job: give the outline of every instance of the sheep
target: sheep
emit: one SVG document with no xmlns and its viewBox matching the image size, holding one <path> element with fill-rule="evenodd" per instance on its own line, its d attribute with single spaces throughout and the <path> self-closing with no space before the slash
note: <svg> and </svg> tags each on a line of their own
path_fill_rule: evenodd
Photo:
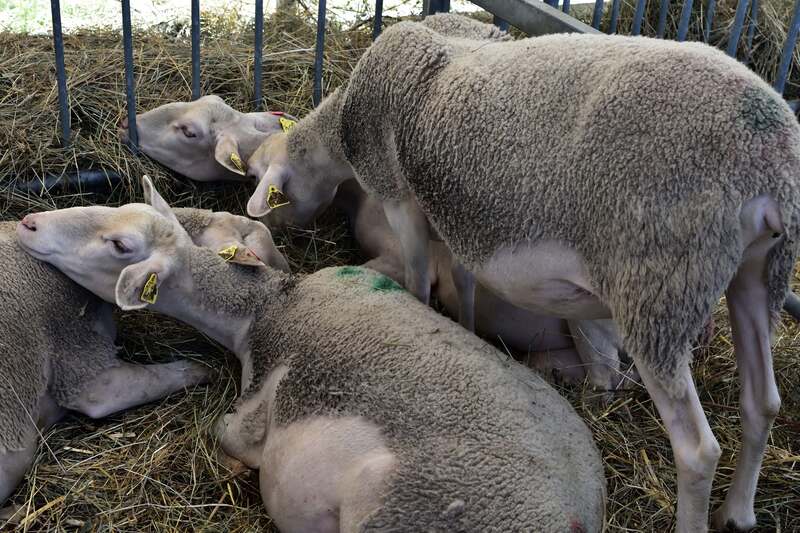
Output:
<svg viewBox="0 0 800 533">
<path fill-rule="evenodd" d="M 25 254 L 18 245 L 13 222 L 0 222 L 0 261 L 4 270 L 0 302 L 4 310 L 0 320 L 0 507 L 7 500 L 29 468 L 37 446 L 37 437 L 71 410 L 96 418 L 156 400 L 186 388 L 206 383 L 213 374 L 206 366 L 187 361 L 150 365 L 136 365 L 119 360 L 114 342 L 116 330 L 109 305 L 75 284 L 52 267 Z M 268 230 L 260 223 L 243 217 L 194 209 L 174 209 L 177 217 L 197 243 L 218 251 L 237 246 L 238 256 L 227 258 L 232 262 L 264 266 L 252 257 L 256 254 L 278 269 L 289 271 L 285 261 L 273 244 Z M 24 218 L 21 226 L 32 232 L 37 228 L 31 218 Z"/>
<path fill-rule="evenodd" d="M 350 166 L 367 193 L 381 200 L 404 251 L 406 286 L 423 301 L 428 301 L 428 239 L 433 233 L 443 240 L 461 266 L 462 310 L 470 308 L 472 286 L 477 281 L 515 305 L 553 316 L 588 319 L 612 317 L 664 422 L 675 454 L 678 474 L 677 531 L 706 531 L 710 490 L 720 450 L 701 407 L 690 370 L 690 344 L 725 292 L 731 318 L 740 377 L 743 439 L 733 484 L 712 519 L 715 526 L 746 530 L 755 526 L 754 495 L 767 436 L 780 405 L 768 341 L 772 324 L 783 303 L 796 255 L 800 207 L 800 132 L 794 116 L 777 93 L 744 66 L 707 45 L 615 36 L 553 35 L 500 43 L 448 39 L 417 23 L 404 22 L 387 29 L 359 60 L 347 85 L 289 132 L 285 139 L 287 156 L 265 171 L 265 182 L 278 181 L 288 190 L 337 186 L 337 178 L 296 165 L 312 147 L 327 154 L 332 166 Z"/>
<path fill-rule="evenodd" d="M 248 180 L 245 163 L 258 146 L 273 133 L 281 131 L 297 119 L 279 112 L 242 113 L 227 105 L 218 95 L 208 95 L 191 102 L 172 102 L 137 115 L 136 119 L 139 147 L 147 155 L 182 174 L 198 181 L 241 181 Z M 118 131 L 121 142 L 129 142 L 128 118 L 121 120 Z"/>
<path fill-rule="evenodd" d="M 146 204 L 131 204 L 115 209 L 83 207 L 33 214 L 37 232 L 19 226 L 20 241 L 30 254 L 47 261 L 98 296 L 125 309 L 148 307 L 193 325 L 236 353 L 255 373 L 234 411 L 219 423 L 223 450 L 259 470 L 262 500 L 281 531 L 524 531 L 600 531 L 603 523 L 605 485 L 600 458 L 587 427 L 562 397 L 539 377 L 420 302 L 388 278 L 364 267 L 327 268 L 300 279 L 270 268 L 257 269 L 227 264 L 211 250 L 194 246 L 150 181 L 143 179 Z M 134 245 L 124 258 L 98 240 L 104 234 L 121 235 Z M 159 299 L 151 305 L 142 300 L 142 292 L 153 274 L 158 277 Z"/>
</svg>

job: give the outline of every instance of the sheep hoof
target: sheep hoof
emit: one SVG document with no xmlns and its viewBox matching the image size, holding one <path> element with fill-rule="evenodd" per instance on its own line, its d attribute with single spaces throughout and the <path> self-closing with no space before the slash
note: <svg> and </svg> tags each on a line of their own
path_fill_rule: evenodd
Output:
<svg viewBox="0 0 800 533">
<path fill-rule="evenodd" d="M 230 472 L 232 477 L 238 477 L 250 471 L 250 469 L 242 462 L 226 454 L 222 449 L 218 449 L 217 454 L 217 462 Z"/>
<path fill-rule="evenodd" d="M 712 514 L 712 524 L 716 530 L 722 532 L 735 533 L 746 532 L 755 528 L 757 524 L 755 515 L 752 509 L 732 510 L 730 510 L 724 505 Z"/>
</svg>

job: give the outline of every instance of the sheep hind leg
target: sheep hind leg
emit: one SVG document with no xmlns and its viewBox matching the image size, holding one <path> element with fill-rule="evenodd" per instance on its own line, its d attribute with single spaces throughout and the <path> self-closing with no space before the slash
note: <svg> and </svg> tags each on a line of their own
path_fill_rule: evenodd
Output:
<svg viewBox="0 0 800 533">
<path fill-rule="evenodd" d="M 592 386 L 607 393 L 605 399 L 609 400 L 613 394 L 628 378 L 621 370 L 620 366 L 619 351 L 620 340 L 613 320 L 602 319 L 604 320 L 569 320 L 568 325 L 574 341 L 576 349 Z"/>
<path fill-rule="evenodd" d="M 163 364 L 139 365 L 124 363 L 104 371 L 87 384 L 77 399 L 68 407 L 93 418 L 101 418 L 134 407 L 159 400 L 184 389 L 209 382 L 212 376 L 211 370 L 203 365 L 188 361 L 176 361 Z"/>
<path fill-rule="evenodd" d="M 685 385 L 678 394 L 666 389 L 653 375 L 641 359 L 636 358 L 636 362 L 641 377 L 666 427 L 672 447 L 677 469 L 678 500 L 676 533 L 699 533 L 707 531 L 710 492 L 716 467 L 720 454 L 720 448 L 711 430 L 699 400 L 688 364 L 680 369 L 676 378 L 683 381 Z"/>
<path fill-rule="evenodd" d="M 746 258 L 726 292 L 740 383 L 740 406 L 742 427 L 741 446 L 732 482 L 722 506 L 713 514 L 713 525 L 720 530 L 748 531 L 757 525 L 754 507 L 756 487 L 770 429 L 780 407 L 781 401 L 774 375 L 770 342 L 770 319 L 767 288 L 763 280 L 766 266 L 766 252 L 746 254 Z M 748 252 L 759 251 L 756 245 Z"/>
<path fill-rule="evenodd" d="M 384 210 L 387 220 L 400 241 L 404 259 L 404 270 L 405 288 L 425 304 L 429 305 L 431 287 L 429 271 L 430 252 L 429 247 L 430 231 L 427 219 L 414 199 L 409 198 L 397 201 L 384 201 Z"/>
</svg>

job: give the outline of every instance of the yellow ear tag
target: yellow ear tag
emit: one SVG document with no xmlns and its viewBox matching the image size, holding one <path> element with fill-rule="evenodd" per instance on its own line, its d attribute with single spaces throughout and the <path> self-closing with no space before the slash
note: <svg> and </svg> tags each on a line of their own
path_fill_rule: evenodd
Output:
<svg viewBox="0 0 800 533">
<path fill-rule="evenodd" d="M 151 273 L 148 279 L 144 285 L 140 298 L 141 301 L 151 304 L 155 304 L 157 299 L 158 293 L 158 288 L 157 283 L 158 279 L 156 273 Z"/>
<path fill-rule="evenodd" d="M 272 209 L 274 209 L 286 205 L 290 203 L 289 199 L 279 189 L 273 185 L 270 185 L 268 189 L 267 201 L 267 205 Z"/>
<path fill-rule="evenodd" d="M 230 160 L 233 165 L 240 171 L 244 174 L 246 171 L 246 167 L 244 163 L 236 152 L 232 152 L 230 156 Z"/>
<path fill-rule="evenodd" d="M 219 251 L 218 254 L 221 257 L 227 262 L 233 260 L 238 250 L 238 245 L 232 245 Z"/>
<path fill-rule="evenodd" d="M 290 119 L 281 116 L 280 118 L 279 116 L 279 123 L 283 131 L 284 132 L 288 132 L 296 123 L 296 122 Z"/>
</svg>

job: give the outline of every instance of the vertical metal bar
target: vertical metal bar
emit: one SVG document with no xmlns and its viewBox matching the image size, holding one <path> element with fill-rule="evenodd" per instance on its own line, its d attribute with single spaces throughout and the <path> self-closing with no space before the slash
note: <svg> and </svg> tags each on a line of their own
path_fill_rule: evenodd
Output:
<svg viewBox="0 0 800 533">
<path fill-rule="evenodd" d="M 509 29 L 509 25 L 508 21 L 506 21 L 495 15 L 493 15 L 493 24 L 499 28 L 500 30 L 505 31 L 507 32 Z M 598 0 L 601 1 L 603 0 Z"/>
<path fill-rule="evenodd" d="M 592 21 L 591 25 L 596 29 L 599 29 L 600 24 L 602 17 L 604 4 L 604 0 L 595 0 L 594 10 L 593 11 Z"/>
<path fill-rule="evenodd" d="M 789 28 L 787 37 L 782 52 L 777 76 L 774 87 L 777 92 L 783 94 L 790 67 L 792 63 L 794 50 L 800 30 L 800 0 L 796 0 L 793 17 Z"/>
<path fill-rule="evenodd" d="M 632 35 L 636 36 L 641 33 L 641 27 L 645 8 L 646 4 L 646 0 L 637 0 L 634 16 L 632 28 Z"/>
<path fill-rule="evenodd" d="M 616 33 L 619 17 L 621 0 L 612 0 L 612 8 L 611 19 L 609 29 L 609 33 L 613 34 Z"/>
<path fill-rule="evenodd" d="M 195 100 L 199 98 L 201 94 L 200 85 L 200 13 L 199 0 L 191 0 L 191 51 L 192 73 L 192 99 Z"/>
<path fill-rule="evenodd" d="M 254 107 L 255 111 L 260 111 L 262 104 L 262 63 L 263 41 L 263 20 L 264 16 L 263 7 L 263 0 L 255 0 L 254 59 Z"/>
<path fill-rule="evenodd" d="M 750 19 L 747 34 L 747 47 L 749 55 L 752 57 L 752 48 L 754 37 L 755 32 L 758 22 L 759 0 L 751 0 Z"/>
<path fill-rule="evenodd" d="M 710 37 L 710 33 L 713 26 L 714 14 L 715 14 L 716 0 L 708 0 L 706 11 L 706 18 L 705 25 L 703 33 L 704 42 L 708 43 Z"/>
<path fill-rule="evenodd" d="M 378 38 L 381 32 L 382 28 L 382 20 L 383 4 L 383 0 L 376 0 L 375 5 L 375 13 L 373 23 L 373 30 L 372 37 L 373 41 Z"/>
<path fill-rule="evenodd" d="M 61 143 L 64 148 L 68 147 L 70 143 L 71 129 L 65 66 L 63 38 L 61 22 L 60 4 L 59 0 L 51 0 L 52 24 L 57 82 L 57 86 L 61 127 Z"/>
<path fill-rule="evenodd" d="M 567 14 L 569 14 L 570 4 L 570 0 L 563 0 L 562 7 L 562 11 Z"/>
<path fill-rule="evenodd" d="M 130 8 L 130 0 L 122 0 L 121 5 L 122 11 L 123 33 L 124 66 L 126 91 L 129 146 L 135 154 L 138 150 L 138 133 L 136 123 L 136 106 L 135 83 L 133 68 L 132 34 Z"/>
<path fill-rule="evenodd" d="M 669 0 L 661 0 L 660 4 L 659 15 L 657 30 L 657 37 L 662 38 L 664 37 L 666 28 L 666 24 L 669 6 Z"/>
<path fill-rule="evenodd" d="M 693 5 L 693 0 L 685 0 L 681 13 L 678 30 L 677 39 L 680 42 L 685 41 L 688 31 Z"/>
<path fill-rule="evenodd" d="M 317 24 L 316 42 L 314 68 L 313 93 L 313 105 L 316 107 L 322 101 L 322 76 L 325 30 L 326 0 L 319 0 Z"/>
<path fill-rule="evenodd" d="M 739 0 L 738 3 L 733 26 L 731 31 L 727 49 L 727 54 L 732 57 L 736 56 L 737 51 L 745 17 L 749 4 L 749 0 Z"/>
</svg>

